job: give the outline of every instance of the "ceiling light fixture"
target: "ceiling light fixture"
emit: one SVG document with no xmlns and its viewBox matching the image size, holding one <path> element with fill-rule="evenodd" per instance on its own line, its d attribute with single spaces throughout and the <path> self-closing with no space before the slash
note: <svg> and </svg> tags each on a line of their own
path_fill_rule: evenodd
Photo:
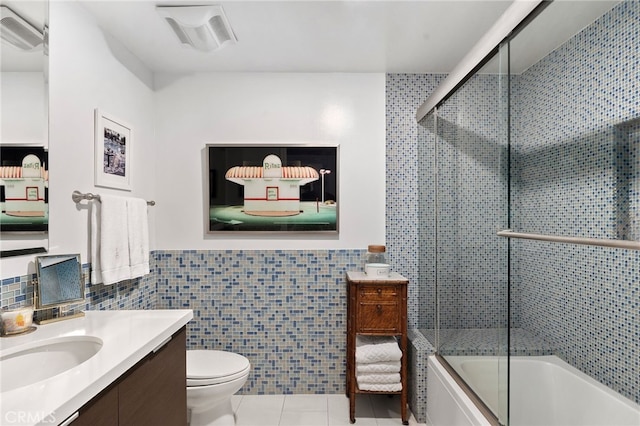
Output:
<svg viewBox="0 0 640 426">
<path fill-rule="evenodd" d="M 237 39 L 227 19 L 221 6 L 215 5 L 195 6 L 157 6 L 157 10 L 161 16 L 163 16 L 183 44 L 187 44 L 198 50 L 206 52 L 214 50 L 222 47 L 228 43 L 236 43 Z"/>
<path fill-rule="evenodd" d="M 16 13 L 6 6 L 2 5 L 0 8 L 0 38 L 13 46 L 25 51 L 32 50 L 43 43 L 43 36 L 40 31 Z"/>
</svg>

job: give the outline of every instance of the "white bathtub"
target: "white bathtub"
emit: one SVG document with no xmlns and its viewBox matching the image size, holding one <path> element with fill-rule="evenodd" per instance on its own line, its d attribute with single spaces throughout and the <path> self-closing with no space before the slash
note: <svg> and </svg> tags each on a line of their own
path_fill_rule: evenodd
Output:
<svg viewBox="0 0 640 426">
<path fill-rule="evenodd" d="M 612 426 L 640 426 L 640 405 L 622 396 L 586 375 L 555 356 L 533 356 L 531 357 L 511 357 L 510 420 L 509 424 L 515 426 L 584 426 L 589 425 Z M 464 399 L 458 393 L 462 392 L 455 382 L 442 379 L 443 375 L 449 376 L 435 357 L 431 356 L 428 363 L 427 420 L 428 424 L 440 426 L 464 424 L 479 425 L 488 424 L 483 417 L 472 417 L 468 414 L 475 412 L 468 407 L 461 406 Z M 500 374 L 504 374 L 504 361 L 500 363 L 498 357 L 447 357 L 447 360 L 470 386 L 480 394 L 488 389 L 491 391 L 486 395 L 479 395 L 494 413 L 498 408 L 498 401 L 505 396 L 503 392 L 498 392 L 496 375 L 501 368 Z M 451 406 L 430 402 L 431 391 L 436 392 L 438 388 L 451 396 L 459 413 L 441 413 L 441 406 L 451 411 Z M 461 412 L 470 423 L 459 422 L 453 416 L 460 416 Z"/>
</svg>

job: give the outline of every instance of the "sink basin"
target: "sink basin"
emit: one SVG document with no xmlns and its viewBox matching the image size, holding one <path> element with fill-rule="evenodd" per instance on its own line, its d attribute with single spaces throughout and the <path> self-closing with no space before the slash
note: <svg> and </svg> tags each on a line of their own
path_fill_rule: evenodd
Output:
<svg viewBox="0 0 640 426">
<path fill-rule="evenodd" d="M 39 382 L 64 372 L 81 364 L 96 354 L 102 348 L 102 340 L 92 336 L 67 336 L 30 343 L 0 352 L 0 369 L 2 373 L 0 377 L 0 391 L 5 392 Z"/>
</svg>

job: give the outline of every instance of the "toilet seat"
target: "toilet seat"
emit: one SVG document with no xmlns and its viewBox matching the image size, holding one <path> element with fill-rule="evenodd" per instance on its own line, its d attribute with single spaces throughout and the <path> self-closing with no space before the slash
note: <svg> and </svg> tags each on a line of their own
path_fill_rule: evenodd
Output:
<svg viewBox="0 0 640 426">
<path fill-rule="evenodd" d="M 214 350 L 187 350 L 187 386 L 204 386 L 224 383 L 235 380 L 249 374 L 250 364 L 247 358 L 241 355 L 230 352 Z"/>
</svg>

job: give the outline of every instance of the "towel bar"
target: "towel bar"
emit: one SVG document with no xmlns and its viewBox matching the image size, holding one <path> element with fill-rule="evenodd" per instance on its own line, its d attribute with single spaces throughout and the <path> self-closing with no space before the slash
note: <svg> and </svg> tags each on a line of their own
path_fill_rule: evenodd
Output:
<svg viewBox="0 0 640 426">
<path fill-rule="evenodd" d="M 576 237 L 558 236 L 542 234 L 513 232 L 512 230 L 504 230 L 497 232 L 497 235 L 502 237 L 513 238 L 530 239 L 534 240 L 556 242 L 573 244 L 599 246 L 604 247 L 629 249 L 636 250 L 640 250 L 640 242 L 628 240 L 620 240 L 606 239 L 590 238 Z"/>
<path fill-rule="evenodd" d="M 82 193 L 76 190 L 72 193 L 72 199 L 75 203 L 79 203 L 83 200 L 94 200 L 101 201 L 100 196 L 99 194 L 86 193 Z M 147 201 L 147 205 L 154 206 L 156 205 L 155 201 L 151 200 L 152 201 Z"/>
</svg>

